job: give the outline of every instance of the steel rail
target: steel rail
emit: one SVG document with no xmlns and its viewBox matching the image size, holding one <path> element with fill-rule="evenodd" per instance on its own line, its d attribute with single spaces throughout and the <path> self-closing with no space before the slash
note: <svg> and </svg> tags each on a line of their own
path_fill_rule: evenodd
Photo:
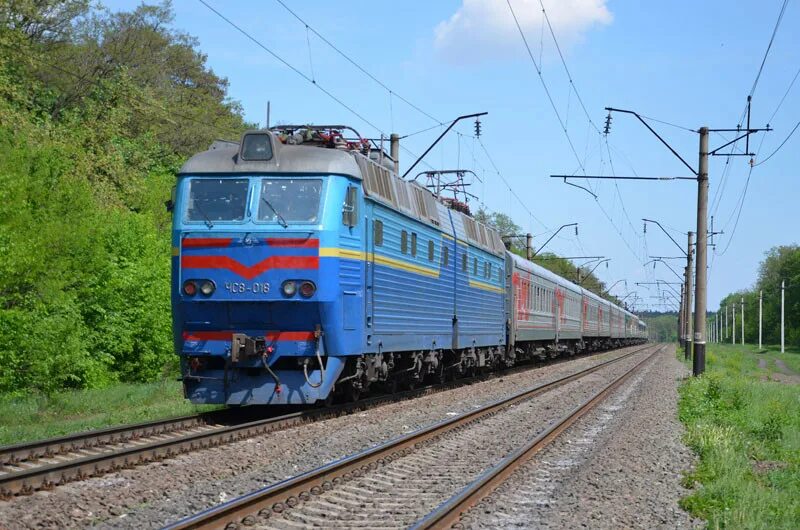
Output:
<svg viewBox="0 0 800 530">
<path fill-rule="evenodd" d="M 425 428 L 339 460 L 302 474 L 255 491 L 181 520 L 165 527 L 170 530 L 201 529 L 225 529 L 230 524 L 237 525 L 241 523 L 247 526 L 255 524 L 258 515 L 269 517 L 272 512 L 279 513 L 345 482 L 349 481 L 396 459 L 411 453 L 427 441 L 464 427 L 516 404 L 584 377 L 603 368 L 654 347 L 649 345 L 547 383 L 542 384 Z"/>
<path fill-rule="evenodd" d="M 163 434 L 179 430 L 183 430 L 218 422 L 214 418 L 221 415 L 219 410 L 206 413 L 169 418 L 142 423 L 122 425 L 52 438 L 5 446 L 0 446 L 0 465 L 7 465 L 54 456 L 75 451 L 99 447 L 112 444 L 122 443 L 141 438 Z"/>
<path fill-rule="evenodd" d="M 390 394 L 385 394 L 325 409 L 304 410 L 245 422 L 235 420 L 233 410 L 212 411 L 202 414 L 115 427 L 0 448 L 0 466 L 23 468 L 15 471 L 0 471 L 0 499 L 33 492 L 147 463 L 174 457 L 180 454 L 242 440 L 247 438 L 360 411 L 386 404 L 411 399 L 468 385 L 480 380 L 481 376 L 477 376 Z M 488 374 L 489 377 L 499 377 L 535 368 L 537 365 L 520 365 Z M 133 442 L 137 445 L 117 449 L 112 446 Z M 164 435 L 177 435 L 167 439 L 145 440 Z M 41 460 L 51 458 L 57 461 L 41 464 Z M 102 452 L 87 455 L 85 450 Z M 64 459 L 76 453 L 78 457 Z"/>
<path fill-rule="evenodd" d="M 493 493 L 495 489 L 509 479 L 514 472 L 536 454 L 546 447 L 562 433 L 602 401 L 622 384 L 648 361 L 663 351 L 664 345 L 642 360 L 583 403 L 555 422 L 527 444 L 510 454 L 495 466 L 487 470 L 483 474 L 412 527 L 416 530 L 425 530 L 437 528 L 449 528 L 458 523 L 467 512 Z"/>
</svg>

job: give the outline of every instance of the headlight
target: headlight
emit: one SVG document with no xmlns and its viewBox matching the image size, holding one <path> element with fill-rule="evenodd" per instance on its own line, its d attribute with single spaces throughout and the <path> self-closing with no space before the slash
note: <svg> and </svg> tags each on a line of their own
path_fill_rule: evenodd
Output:
<svg viewBox="0 0 800 530">
<path fill-rule="evenodd" d="M 194 280 L 189 280 L 183 283 L 183 291 L 185 295 L 190 296 L 194 296 L 197 292 L 197 286 Z"/>
<path fill-rule="evenodd" d="M 308 298 L 312 296 L 315 292 L 316 288 L 314 284 L 309 281 L 304 281 L 300 287 L 300 293 L 302 297 Z"/>
<path fill-rule="evenodd" d="M 287 280 L 282 285 L 282 291 L 285 296 L 290 297 L 294 296 L 297 289 L 296 282 L 291 280 Z"/>
<path fill-rule="evenodd" d="M 209 280 L 206 280 L 201 283 L 200 288 L 200 292 L 205 296 L 210 296 L 215 290 L 215 286 L 213 282 Z"/>
</svg>

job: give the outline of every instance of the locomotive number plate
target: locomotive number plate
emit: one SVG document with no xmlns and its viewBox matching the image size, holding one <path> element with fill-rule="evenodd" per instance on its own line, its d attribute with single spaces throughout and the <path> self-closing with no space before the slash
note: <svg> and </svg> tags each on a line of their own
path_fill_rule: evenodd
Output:
<svg viewBox="0 0 800 530">
<path fill-rule="evenodd" d="M 269 293 L 270 289 L 270 284 L 266 282 L 255 282 L 251 283 L 241 282 L 225 282 L 224 286 L 227 291 L 234 294 L 244 293 L 263 294 Z"/>
</svg>

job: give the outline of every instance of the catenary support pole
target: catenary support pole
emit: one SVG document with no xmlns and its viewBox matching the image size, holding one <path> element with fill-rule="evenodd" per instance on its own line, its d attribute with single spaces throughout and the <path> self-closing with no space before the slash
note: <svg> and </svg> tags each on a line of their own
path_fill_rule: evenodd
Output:
<svg viewBox="0 0 800 530">
<path fill-rule="evenodd" d="M 741 310 L 741 344 L 744 345 L 745 343 L 745 336 L 744 338 L 745 330 L 744 309 L 744 299 L 745 298 L 741 297 L 741 306 L 740 304 Z"/>
<path fill-rule="evenodd" d="M 694 232 L 689 231 L 687 235 L 687 256 L 686 279 L 686 291 L 687 295 L 686 312 L 686 320 L 685 351 L 685 360 L 692 359 L 693 343 L 692 333 L 693 325 L 692 315 L 693 287 L 693 273 L 692 271 L 693 257 Z"/>
<path fill-rule="evenodd" d="M 736 345 L 736 305 L 734 302 L 732 305 L 732 335 L 731 333 L 732 344 Z"/>
<path fill-rule="evenodd" d="M 699 144 L 699 161 L 697 177 L 698 186 L 697 209 L 697 239 L 695 261 L 696 272 L 695 277 L 696 286 L 695 301 L 695 309 L 693 373 L 696 376 L 705 372 L 705 360 L 706 340 L 705 333 L 707 294 L 707 241 L 708 233 L 707 226 L 708 204 L 708 153 L 709 131 L 707 127 L 701 127 L 699 131 L 700 140 Z"/>
<path fill-rule="evenodd" d="M 762 348 L 762 324 L 763 302 L 763 290 L 759 290 L 759 322 L 758 347 L 760 351 Z"/>
<path fill-rule="evenodd" d="M 724 338 L 727 339 L 728 335 L 728 321 L 729 305 L 725 305 L 725 327 Z"/>
<path fill-rule="evenodd" d="M 781 353 L 785 353 L 785 280 L 782 280 L 781 285 Z"/>
<path fill-rule="evenodd" d="M 678 339 L 680 347 L 683 348 L 683 338 L 685 306 L 685 282 L 681 285 L 680 300 L 680 305 L 678 315 Z"/>
</svg>

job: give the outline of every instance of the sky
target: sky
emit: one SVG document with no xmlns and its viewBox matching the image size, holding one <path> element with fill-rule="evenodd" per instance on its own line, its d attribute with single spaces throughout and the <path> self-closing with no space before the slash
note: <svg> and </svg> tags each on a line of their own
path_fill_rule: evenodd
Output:
<svg viewBox="0 0 800 530">
<path fill-rule="evenodd" d="M 642 217 L 657 220 L 685 250 L 687 231 L 696 229 L 697 184 L 693 181 L 569 180 L 592 190 L 596 197 L 549 175 L 690 176 L 689 169 L 632 115 L 614 114 L 608 136 L 603 134 L 607 106 L 632 110 L 659 121 L 647 121 L 695 170 L 698 164 L 699 127 L 734 128 L 741 122 L 747 98 L 753 88 L 751 127 L 772 126 L 773 132 L 753 134 L 749 145 L 759 166 L 750 169 L 750 157 L 709 157 L 709 216 L 714 215 L 715 248 L 709 250 L 709 310 L 715 310 L 725 294 L 753 286 L 763 254 L 774 246 L 799 243 L 800 195 L 797 187 L 800 129 L 766 162 L 800 119 L 800 79 L 787 91 L 800 68 L 800 4 L 789 1 L 762 70 L 755 82 L 784 0 L 726 1 L 542 0 L 555 40 L 537 0 L 510 0 L 530 50 L 529 55 L 506 0 L 407 0 L 403 2 L 283 0 L 303 22 L 294 17 L 278 0 L 205 1 L 258 42 L 249 39 L 198 0 L 174 0 L 174 28 L 195 36 L 210 68 L 229 80 L 229 96 L 242 104 L 246 120 L 265 125 L 267 101 L 271 103 L 271 122 L 350 124 L 365 137 L 422 132 L 401 140 L 401 173 L 435 139 L 449 121 L 460 115 L 482 112 L 480 139 L 475 139 L 472 120 L 461 122 L 426 158 L 416 170 L 461 168 L 475 170 L 473 206 L 508 214 L 541 245 L 561 225 L 578 222 L 578 236 L 571 227 L 560 232 L 545 248 L 564 256 L 602 256 L 612 259 L 594 272 L 621 298 L 635 289 L 639 298 L 637 309 L 669 309 L 660 301 L 672 286 L 635 284 L 679 281 L 664 263 L 645 264 L 651 256 L 682 256 L 681 251 L 657 226 L 649 224 L 644 234 Z M 140 2 L 111 0 L 104 3 L 112 10 L 131 10 Z M 733 133 L 710 133 L 711 150 L 728 142 Z M 686 261 L 667 260 L 680 275 Z M 264 46 L 294 68 L 296 72 L 265 50 Z"/>
</svg>

